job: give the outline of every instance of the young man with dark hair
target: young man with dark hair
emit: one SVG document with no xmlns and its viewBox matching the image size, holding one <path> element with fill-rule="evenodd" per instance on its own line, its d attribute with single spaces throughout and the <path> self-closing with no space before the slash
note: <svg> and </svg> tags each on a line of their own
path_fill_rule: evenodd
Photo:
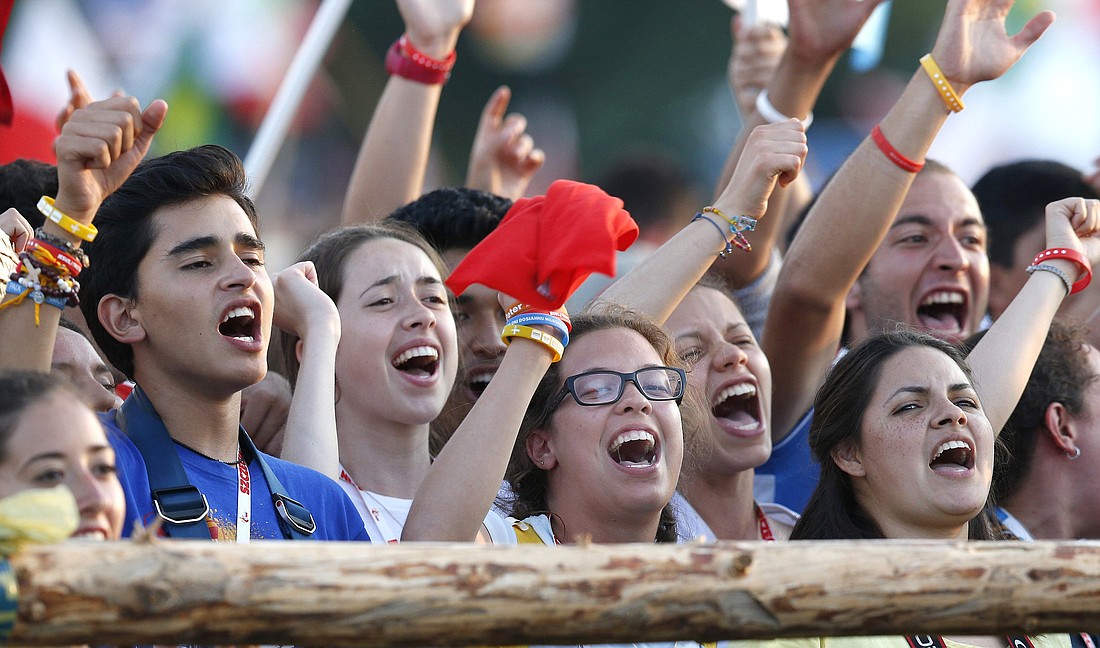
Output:
<svg viewBox="0 0 1100 648">
<path fill-rule="evenodd" d="M 239 159 L 223 147 L 203 146 L 139 163 L 167 111 L 163 102 L 154 102 L 142 112 L 133 98 L 117 97 L 77 110 L 56 141 L 60 186 L 54 209 L 82 227 L 84 241 L 95 226 L 100 230 L 86 250 L 92 262 L 80 273 L 82 310 L 109 360 L 138 384 L 123 408 L 104 417 L 127 495 L 126 534 L 161 517 L 169 536 L 231 540 L 294 538 L 367 540 L 361 519 L 339 486 L 323 475 L 258 452 L 240 426 L 240 391 L 264 378 L 274 302 L 272 284 L 264 265 L 264 246 L 257 234 L 255 207 L 244 193 L 245 173 Z"/>
<path fill-rule="evenodd" d="M 990 265 L 989 312 L 994 319 L 1000 316 L 1027 279 L 1026 269 L 1041 249 L 1044 239 L 1044 212 L 1047 204 L 1068 197 L 1100 198 L 1096 190 L 1087 183 L 1081 171 L 1052 160 L 1025 160 L 992 168 L 974 185 L 973 192 L 989 229 L 988 253 Z M 1100 305 L 1100 285 L 1087 290 L 1073 300 L 1067 300 L 1060 311 L 1060 315 L 1070 315 L 1082 321 L 1087 320 Z"/>
</svg>

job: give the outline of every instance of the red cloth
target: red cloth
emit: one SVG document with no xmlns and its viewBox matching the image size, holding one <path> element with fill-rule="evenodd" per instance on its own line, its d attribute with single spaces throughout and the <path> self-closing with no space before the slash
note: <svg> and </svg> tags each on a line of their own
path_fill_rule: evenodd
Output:
<svg viewBox="0 0 1100 648">
<path fill-rule="evenodd" d="M 0 68 L 0 125 L 11 127 L 14 115 L 12 98 L 2 68 Z M 14 0 L 0 0 L 0 44 L 3 39 L 14 3 Z"/>
<path fill-rule="evenodd" d="M 470 284 L 478 283 L 505 293 L 536 308 L 553 309 L 561 307 L 583 281 L 594 272 L 615 276 L 616 251 L 626 250 L 637 239 L 639 228 L 623 207 L 622 200 L 610 196 L 597 186 L 559 179 L 551 185 L 546 195 L 516 201 L 495 230 L 467 254 L 447 280 L 447 284 L 455 294 L 461 294 Z"/>
</svg>

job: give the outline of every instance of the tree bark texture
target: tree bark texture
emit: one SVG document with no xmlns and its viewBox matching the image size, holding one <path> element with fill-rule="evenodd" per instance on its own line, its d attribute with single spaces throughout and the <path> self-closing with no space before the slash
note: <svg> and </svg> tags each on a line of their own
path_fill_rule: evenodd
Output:
<svg viewBox="0 0 1100 648">
<path fill-rule="evenodd" d="M 156 542 L 72 543 L 26 549 L 10 559 L 18 584 L 18 615 L 9 643 L 17 645 L 108 644 L 291 644 L 305 646 L 361 646 L 562 644 L 884 634 L 1004 634 L 1100 630 L 1100 542 L 952 543 L 893 541 L 764 543 L 728 542 L 715 545 L 619 545 L 490 547 L 432 543 L 380 546 L 352 543 L 255 542 L 246 545 L 160 541 Z"/>
</svg>

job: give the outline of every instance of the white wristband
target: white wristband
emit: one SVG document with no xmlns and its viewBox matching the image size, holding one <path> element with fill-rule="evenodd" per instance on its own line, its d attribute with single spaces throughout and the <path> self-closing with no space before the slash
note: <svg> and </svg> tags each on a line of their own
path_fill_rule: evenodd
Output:
<svg viewBox="0 0 1100 648">
<path fill-rule="evenodd" d="M 756 97 L 755 105 L 757 112 L 766 122 L 774 124 L 790 120 L 792 118 L 780 112 L 773 106 L 768 98 L 766 89 L 764 89 Z M 808 129 L 814 120 L 812 110 L 804 120 L 800 120 L 804 128 Z"/>
</svg>

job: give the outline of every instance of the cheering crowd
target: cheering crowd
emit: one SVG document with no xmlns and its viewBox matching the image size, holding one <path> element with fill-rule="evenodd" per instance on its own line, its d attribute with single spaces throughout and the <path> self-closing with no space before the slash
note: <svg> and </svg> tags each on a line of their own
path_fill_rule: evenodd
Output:
<svg viewBox="0 0 1100 648">
<path fill-rule="evenodd" d="M 622 200 L 593 185 L 559 178 L 542 197 L 523 197 L 544 158 L 502 92 L 492 97 L 480 124 L 466 186 L 422 191 L 437 107 L 474 0 L 397 1 L 406 29 L 385 56 L 390 78 L 375 110 L 348 186 L 341 226 L 319 236 L 288 269 L 268 274 L 262 231 L 240 159 L 217 144 L 147 158 L 152 139 L 172 113 L 167 103 L 118 95 L 98 101 L 76 90 L 55 143 L 57 167 L 23 161 L 0 168 L 6 290 L 0 312 L 0 496 L 17 498 L 42 488 L 75 500 L 72 536 L 112 540 L 153 529 L 162 536 L 236 542 L 254 539 L 535 543 L 841 539 L 1017 540 L 1100 538 L 1091 477 L 1100 458 L 1100 354 L 1089 326 L 1100 313 L 1100 287 L 1089 284 L 1100 255 L 1099 179 L 1053 161 L 1029 161 L 993 168 L 972 188 L 926 152 L 972 86 L 1001 78 L 1053 22 L 1050 11 L 1031 17 L 1015 35 L 1004 27 L 1013 0 L 949 0 L 934 47 L 917 62 L 901 96 L 815 197 L 801 174 L 815 104 L 825 82 L 879 1 L 791 0 L 788 34 L 766 25 L 737 28 L 731 79 L 744 124 L 711 203 L 678 215 L 682 228 L 652 239 L 624 210 Z M 1094 645 L 1090 634 L 935 638 L 944 646 Z M 780 640 L 777 645 L 916 646 L 901 636 Z M 583 282 L 594 272 L 617 276 L 595 288 Z"/>
</svg>

